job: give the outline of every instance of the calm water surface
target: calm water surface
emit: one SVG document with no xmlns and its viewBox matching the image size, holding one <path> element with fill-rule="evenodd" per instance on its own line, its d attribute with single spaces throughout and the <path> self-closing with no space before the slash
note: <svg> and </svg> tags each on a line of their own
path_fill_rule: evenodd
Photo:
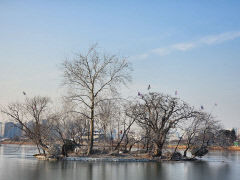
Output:
<svg viewBox="0 0 240 180">
<path fill-rule="evenodd" d="M 207 180 L 240 180 L 240 152 L 212 152 L 200 162 L 174 162 L 152 163 L 132 163 L 134 162 L 126 163 L 123 162 L 119 163 L 115 162 L 109 163 L 104 162 L 91 163 L 75 161 L 65 161 L 51 162 L 38 160 L 32 157 L 32 156 L 36 151 L 35 147 L 29 146 L 3 145 L 0 148 L 0 180 L 86 180 L 84 179 L 93 180 L 122 180 L 126 179 L 135 180 Z"/>
</svg>

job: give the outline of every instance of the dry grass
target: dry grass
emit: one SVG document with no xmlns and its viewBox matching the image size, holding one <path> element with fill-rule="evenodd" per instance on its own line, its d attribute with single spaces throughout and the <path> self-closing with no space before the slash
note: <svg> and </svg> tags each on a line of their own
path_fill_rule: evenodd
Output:
<svg viewBox="0 0 240 180">
<path fill-rule="evenodd" d="M 210 150 L 223 150 L 236 151 L 240 151 L 240 147 L 234 146 L 230 146 L 226 148 L 225 148 L 218 146 L 212 146 L 214 147 L 209 147 Z M 181 150 L 186 148 L 186 146 L 184 145 L 179 145 L 178 148 L 179 149 Z M 166 147 L 172 149 L 176 148 L 176 145 L 169 145 Z"/>
</svg>

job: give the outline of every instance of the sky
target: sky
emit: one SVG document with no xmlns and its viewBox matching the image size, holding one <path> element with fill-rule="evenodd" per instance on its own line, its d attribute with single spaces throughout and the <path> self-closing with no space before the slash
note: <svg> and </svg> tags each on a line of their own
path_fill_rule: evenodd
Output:
<svg viewBox="0 0 240 180">
<path fill-rule="evenodd" d="M 180 98 L 197 108 L 203 106 L 205 111 L 210 112 L 223 124 L 225 128 L 240 127 L 240 32 L 240 1 L 232 0 L 203 0 L 199 1 L 181 0 L 152 0 L 110 1 L 50 0 L 34 1 L 0 0 L 0 104 L 5 105 L 12 102 L 23 100 L 23 90 L 30 96 L 40 95 L 47 96 L 57 99 L 63 94 L 61 64 L 66 59 L 79 52 L 85 52 L 93 44 L 97 42 L 102 51 L 122 57 L 127 57 L 133 68 L 133 78 L 132 83 L 122 90 L 124 96 L 136 96 L 137 92 L 146 93 L 148 85 L 151 84 L 151 91 L 161 92 L 173 95 L 177 89 Z"/>
</svg>

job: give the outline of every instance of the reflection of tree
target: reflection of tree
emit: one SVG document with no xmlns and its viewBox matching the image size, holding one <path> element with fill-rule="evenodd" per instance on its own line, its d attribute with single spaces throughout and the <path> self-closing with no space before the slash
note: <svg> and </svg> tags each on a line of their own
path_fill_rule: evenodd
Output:
<svg viewBox="0 0 240 180">
<path fill-rule="evenodd" d="M 144 176 L 145 178 L 143 179 L 149 179 L 153 180 L 162 179 L 166 180 L 168 179 L 166 171 L 166 167 L 161 163 L 146 163 L 146 168 L 144 168 L 145 172 L 144 171 Z"/>
<path fill-rule="evenodd" d="M 227 163 L 221 163 L 220 167 L 218 169 L 216 175 L 217 173 L 217 178 L 215 178 L 219 180 L 223 179 L 221 180 L 226 179 L 233 179 L 232 176 L 232 174 L 230 170 L 230 165 Z"/>
<path fill-rule="evenodd" d="M 88 163 L 87 170 L 87 176 L 88 180 L 93 180 L 93 167 L 92 163 Z"/>
<path fill-rule="evenodd" d="M 186 163 L 186 168 L 187 170 L 185 176 L 187 177 L 186 179 L 192 180 L 190 179 L 199 180 L 206 180 L 210 179 L 212 180 L 216 179 L 217 180 L 223 180 L 232 179 L 232 178 L 228 176 L 231 174 L 229 170 L 229 164 L 222 162 L 212 162 L 203 161 L 199 162 L 192 162 Z"/>
<path fill-rule="evenodd" d="M 18 170 L 19 175 L 18 173 L 18 178 L 24 180 L 33 179 L 35 180 L 46 179 L 46 174 L 45 170 L 47 165 L 48 165 L 48 162 L 44 161 L 39 161 L 33 160 L 33 162 L 27 162 L 29 163 L 31 168 L 26 168 L 30 166 L 26 166 L 29 165 L 24 163 L 24 166 L 20 167 L 22 168 Z M 27 161 L 26 159 L 25 163 Z"/>
</svg>

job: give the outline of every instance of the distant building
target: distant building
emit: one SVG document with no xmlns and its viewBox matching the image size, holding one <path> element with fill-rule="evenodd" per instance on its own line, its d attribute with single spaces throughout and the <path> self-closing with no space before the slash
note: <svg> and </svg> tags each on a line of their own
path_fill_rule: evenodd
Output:
<svg viewBox="0 0 240 180">
<path fill-rule="evenodd" d="M 239 138 L 240 136 L 240 128 L 233 128 L 235 131 L 237 137 Z"/>
<path fill-rule="evenodd" d="M 15 124 L 12 122 L 7 122 L 6 124 L 5 122 L 4 133 L 4 138 L 8 138 L 12 139 L 16 137 L 20 137 L 22 134 L 21 127 L 20 129 L 20 124 Z"/>
<path fill-rule="evenodd" d="M 0 137 L 3 137 L 4 135 L 4 123 L 2 122 L 0 122 Z"/>
</svg>

